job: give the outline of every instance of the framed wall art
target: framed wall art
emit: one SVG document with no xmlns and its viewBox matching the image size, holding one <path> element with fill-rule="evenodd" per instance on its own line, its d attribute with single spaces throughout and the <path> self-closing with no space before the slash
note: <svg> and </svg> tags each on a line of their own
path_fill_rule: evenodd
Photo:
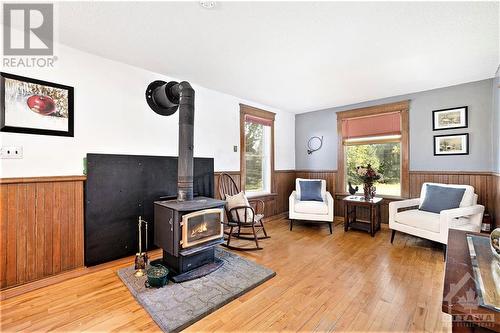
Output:
<svg viewBox="0 0 500 333">
<path fill-rule="evenodd" d="M 464 133 L 462 134 L 438 135 L 434 136 L 434 156 L 455 155 L 469 155 L 469 133 Z"/>
<path fill-rule="evenodd" d="M 74 137 L 74 114 L 73 105 L 74 91 L 73 87 L 0 72 L 0 85 L 1 113 L 0 131 L 7 132 L 46 135 L 67 136 Z"/>
<path fill-rule="evenodd" d="M 433 131 L 442 130 L 464 128 L 468 127 L 468 106 L 461 106 L 463 107 L 451 108 L 447 109 L 435 110 L 432 112 L 433 122 Z"/>
</svg>

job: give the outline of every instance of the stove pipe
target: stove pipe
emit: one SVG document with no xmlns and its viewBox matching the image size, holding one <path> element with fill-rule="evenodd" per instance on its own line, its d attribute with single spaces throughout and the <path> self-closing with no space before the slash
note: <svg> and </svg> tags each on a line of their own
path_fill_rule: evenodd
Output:
<svg viewBox="0 0 500 333">
<path fill-rule="evenodd" d="M 161 81 L 154 81 L 148 87 L 146 91 L 146 99 L 150 107 L 158 114 L 168 116 L 174 114 L 179 108 L 179 146 L 178 169 L 178 183 L 177 200 L 182 201 L 188 201 L 193 200 L 193 168 L 194 114 L 194 106 L 195 92 L 189 83 L 185 81 L 178 83 L 174 81 L 167 82 Z"/>
</svg>

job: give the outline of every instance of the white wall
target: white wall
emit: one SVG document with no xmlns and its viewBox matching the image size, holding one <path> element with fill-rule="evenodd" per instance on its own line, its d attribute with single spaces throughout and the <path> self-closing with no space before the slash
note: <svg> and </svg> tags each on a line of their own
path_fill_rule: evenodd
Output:
<svg viewBox="0 0 500 333">
<path fill-rule="evenodd" d="M 83 159 L 87 153 L 105 153 L 176 156 L 178 148 L 178 114 L 168 117 L 157 115 L 147 105 L 144 94 L 147 86 L 151 81 L 158 80 L 168 81 L 176 78 L 165 76 L 60 45 L 56 49 L 58 59 L 54 69 L 34 69 L 14 70 L 10 68 L 1 68 L 6 72 L 71 86 L 75 88 L 74 101 L 75 134 L 73 138 L 10 133 L 0 133 L 1 146 L 23 146 L 24 159 L 1 159 L 0 177 L 50 176 L 59 175 L 78 175 L 83 173 Z M 239 102 L 276 112 L 275 135 L 275 169 L 295 169 L 295 118 L 293 114 L 282 111 L 198 86 L 192 83 L 196 93 L 195 128 L 195 147 L 194 156 L 199 157 L 213 157 L 216 171 L 228 171 L 239 170 L 239 152 L 233 152 L 233 145 L 239 146 Z"/>
</svg>

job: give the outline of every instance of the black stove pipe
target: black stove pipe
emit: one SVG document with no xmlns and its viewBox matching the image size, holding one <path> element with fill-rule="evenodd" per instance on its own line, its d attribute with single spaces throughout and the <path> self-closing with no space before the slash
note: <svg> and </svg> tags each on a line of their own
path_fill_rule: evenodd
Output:
<svg viewBox="0 0 500 333">
<path fill-rule="evenodd" d="M 179 109 L 179 146 L 178 169 L 178 183 L 177 200 L 182 201 L 186 201 L 193 200 L 193 160 L 194 138 L 194 110 L 195 92 L 189 83 L 185 81 L 178 83 L 174 81 L 169 82 L 159 81 L 154 81 L 148 87 L 146 91 L 146 99 L 150 107 L 157 113 L 163 115 L 171 115 Z"/>
</svg>

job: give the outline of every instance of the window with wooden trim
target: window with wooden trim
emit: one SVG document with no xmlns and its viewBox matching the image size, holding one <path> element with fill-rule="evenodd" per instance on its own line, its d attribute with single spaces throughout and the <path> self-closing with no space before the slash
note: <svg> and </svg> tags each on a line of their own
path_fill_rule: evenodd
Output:
<svg viewBox="0 0 500 333">
<path fill-rule="evenodd" d="M 409 193 L 408 148 L 408 101 L 341 112 L 337 113 L 337 127 L 339 134 L 338 156 L 339 164 L 339 184 L 337 191 L 347 194 L 349 181 L 354 187 L 358 185 L 358 191 L 362 193 L 362 184 L 356 176 L 356 167 L 370 165 L 382 175 L 382 179 L 375 184 L 378 196 L 397 197 L 407 197 Z"/>
<path fill-rule="evenodd" d="M 240 104 L 240 145 L 241 184 L 246 193 L 251 196 L 271 193 L 272 189 L 274 168 L 274 122 L 275 114 L 267 111 Z"/>
</svg>

